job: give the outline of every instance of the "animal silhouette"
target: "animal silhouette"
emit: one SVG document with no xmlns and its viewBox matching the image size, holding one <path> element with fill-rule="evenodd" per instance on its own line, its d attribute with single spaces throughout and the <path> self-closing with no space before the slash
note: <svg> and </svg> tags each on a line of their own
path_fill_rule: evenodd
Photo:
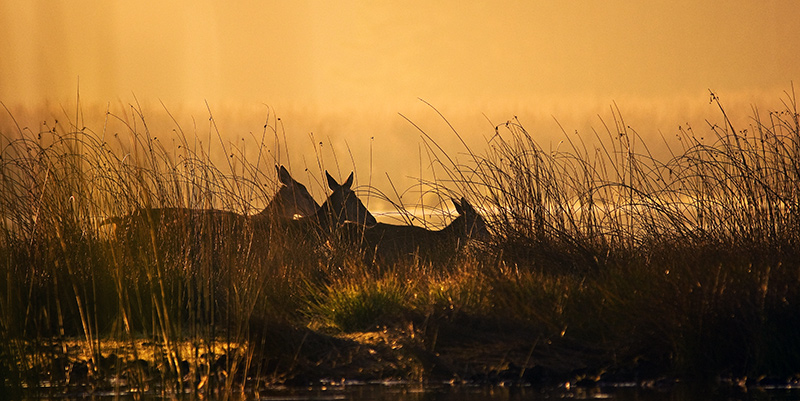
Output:
<svg viewBox="0 0 800 401">
<path fill-rule="evenodd" d="M 365 254 L 365 258 L 369 263 L 390 264 L 401 262 L 413 262 L 430 263 L 434 261 L 442 261 L 453 257 L 471 241 L 476 240 L 482 241 L 488 239 L 490 235 L 485 222 L 483 218 L 463 196 L 460 200 L 452 200 L 459 216 L 441 230 L 431 230 L 416 226 L 379 223 L 360 232 L 356 226 L 351 226 L 348 234 L 353 238 L 354 233 L 361 238 L 356 238 Z"/>
<path fill-rule="evenodd" d="M 174 207 L 166 208 L 140 208 L 125 216 L 113 217 L 107 219 L 99 225 L 116 224 L 115 232 L 118 238 L 129 237 L 145 234 L 151 231 L 163 234 L 178 234 L 194 231 L 199 227 L 204 227 L 220 225 L 234 225 L 246 223 L 246 217 L 233 212 L 214 209 L 198 209 Z M 281 186 L 275 195 L 264 209 L 251 217 L 253 223 L 263 227 L 314 214 L 318 211 L 319 206 L 304 185 L 294 180 L 284 166 L 275 166 Z"/>
</svg>

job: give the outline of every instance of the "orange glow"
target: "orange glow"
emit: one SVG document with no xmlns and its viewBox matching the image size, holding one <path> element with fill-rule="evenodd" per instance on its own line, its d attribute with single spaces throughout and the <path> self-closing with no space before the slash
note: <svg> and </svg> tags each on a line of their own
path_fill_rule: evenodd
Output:
<svg viewBox="0 0 800 401">
<path fill-rule="evenodd" d="M 126 3 L 97 0 L 65 1 L 11 1 L 2 3 L 0 51 L 3 55 L 1 97 L 5 102 L 55 100 L 74 97 L 79 76 L 83 95 L 103 101 L 131 97 L 164 99 L 168 104 L 188 101 L 292 103 L 329 109 L 342 102 L 355 107 L 372 104 L 402 105 L 421 97 L 438 104 L 518 104 L 530 99 L 593 96 L 606 100 L 628 95 L 651 97 L 702 93 L 709 87 L 719 91 L 755 91 L 786 87 L 800 70 L 799 3 L 791 1 L 700 3 L 690 1 L 624 2 L 497 2 L 478 4 L 455 2 L 417 2 L 397 4 L 376 4 L 352 1 L 269 4 L 255 1 L 224 5 L 209 1 L 142 2 Z"/>
<path fill-rule="evenodd" d="M 190 130 L 207 116 L 206 101 L 225 135 L 236 138 L 261 129 L 268 106 L 281 117 L 292 146 L 300 148 L 310 143 L 309 133 L 343 153 L 349 145 L 362 169 L 368 169 L 370 146 L 375 153 L 372 168 L 376 178 L 389 171 L 400 177 L 419 174 L 420 134 L 397 113 L 402 113 L 458 152 L 458 142 L 437 114 L 417 98 L 435 105 L 467 139 L 479 143 L 494 131 L 491 127 L 517 115 L 530 131 L 540 133 L 544 142 L 561 134 L 555 116 L 566 130 L 592 136 L 590 127 L 599 127 L 598 113 L 608 118 L 609 105 L 616 101 L 628 123 L 645 135 L 669 135 L 679 124 L 717 114 L 708 104 L 708 88 L 748 113 L 750 102 L 774 102 L 800 75 L 800 2 L 789 0 L 702 2 L 683 0 L 635 2 L 621 0 L 603 1 L 398 2 L 326 1 L 279 2 L 241 1 L 230 3 L 202 0 L 116 2 L 103 0 L 10 0 L 0 4 L 0 100 L 13 110 L 74 105 L 78 90 L 84 109 L 95 108 L 99 119 L 108 106 L 118 111 L 136 102 L 162 112 L 160 101 Z M 306 149 L 294 159 L 311 157 Z M 32 122 L 43 120 L 32 111 Z M 209 130 L 201 124 L 198 134 Z"/>
</svg>

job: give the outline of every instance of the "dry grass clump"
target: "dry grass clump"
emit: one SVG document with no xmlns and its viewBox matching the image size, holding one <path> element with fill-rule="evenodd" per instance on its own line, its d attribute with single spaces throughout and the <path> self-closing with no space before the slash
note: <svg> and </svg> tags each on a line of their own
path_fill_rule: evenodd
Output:
<svg viewBox="0 0 800 401">
<path fill-rule="evenodd" d="M 456 163 L 424 133 L 441 181 L 480 201 L 488 215 L 495 238 L 488 246 L 504 274 L 489 273 L 494 289 L 502 289 L 491 302 L 512 319 L 531 322 L 553 339 L 608 354 L 591 363 L 612 366 L 622 360 L 650 359 L 668 371 L 695 377 L 765 373 L 786 376 L 797 373 L 800 347 L 787 330 L 789 322 L 798 323 L 797 309 L 800 250 L 798 224 L 800 169 L 800 128 L 794 95 L 788 94 L 784 110 L 771 111 L 765 119 L 756 109 L 746 130 L 733 127 L 718 97 L 711 95 L 712 103 L 720 108 L 723 124 L 710 124 L 702 135 L 689 127 L 679 129 L 678 146 L 665 161 L 652 156 L 644 140 L 615 113 L 614 126 L 606 126 L 606 134 L 595 133 L 599 144 L 594 149 L 570 134 L 556 150 L 544 150 L 517 120 L 497 126 L 484 154 L 467 150 L 467 162 Z"/>
<path fill-rule="evenodd" d="M 58 124 L 43 132 L 33 134 L 27 130 L 3 133 L 0 154 L 0 217 L 0 253 L 2 257 L 2 299 L 0 303 L 0 336 L 3 340 L 2 385 L 36 387 L 43 381 L 51 382 L 55 388 L 63 384 L 102 386 L 114 375 L 126 389 L 145 389 L 134 385 L 127 370 L 112 369 L 99 362 L 108 355 L 108 342 L 130 342 L 133 352 L 119 356 L 124 365 L 138 363 L 142 337 L 151 339 L 150 346 L 159 349 L 164 361 L 146 361 L 148 377 L 164 379 L 174 389 L 183 386 L 231 386 L 246 379 L 232 374 L 231 366 L 244 364 L 242 353 L 229 353 L 224 366 L 215 368 L 214 344 L 221 342 L 243 344 L 254 340 L 249 333 L 252 318 L 265 315 L 285 319 L 302 304 L 290 291 L 299 285 L 294 280 L 318 265 L 317 249 L 296 250 L 292 266 L 285 264 L 280 249 L 270 249 L 267 233 L 242 214 L 255 214 L 251 204 L 265 204 L 278 185 L 263 173 L 274 171 L 274 160 L 265 161 L 260 150 L 255 165 L 243 157 L 243 149 L 225 149 L 229 162 L 224 171 L 216 167 L 200 144 L 190 144 L 180 131 L 169 149 L 147 129 L 145 117 L 136 111 L 126 134 L 114 134 Z M 78 336 L 90 360 L 65 362 L 66 370 L 79 366 L 79 379 L 63 375 L 63 369 L 30 364 L 28 355 L 38 354 L 39 347 L 57 347 Z M 225 212 L 177 214 L 177 220 L 170 225 L 150 224 L 150 216 L 167 208 L 179 210 L 221 209 Z M 116 230 L 108 216 L 143 215 L 137 230 Z M 193 348 L 194 357 L 185 354 L 184 342 L 210 344 Z M 214 368 L 227 372 L 224 380 L 214 375 Z M 67 359 L 66 345 L 63 353 L 52 358 Z M 191 376 L 187 376 L 187 361 L 192 361 Z M 264 136 L 275 127 L 266 125 Z M 275 240 L 272 245 L 289 243 Z"/>
</svg>

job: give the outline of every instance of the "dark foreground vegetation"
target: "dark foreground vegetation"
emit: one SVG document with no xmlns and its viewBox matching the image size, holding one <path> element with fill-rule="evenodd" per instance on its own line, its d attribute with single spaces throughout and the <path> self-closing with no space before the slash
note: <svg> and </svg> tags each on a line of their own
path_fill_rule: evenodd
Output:
<svg viewBox="0 0 800 401">
<path fill-rule="evenodd" d="M 745 385 L 798 382 L 800 365 L 800 131 L 794 96 L 789 94 L 784 109 L 754 114 L 748 127 L 733 127 L 714 95 L 724 123 L 700 128 L 681 127 L 669 158 L 654 158 L 641 138 L 615 114 L 614 124 L 596 134 L 598 145 L 584 145 L 579 137 L 567 135 L 557 151 L 543 149 L 516 120 L 498 126 L 482 151 L 466 151 L 457 162 L 422 131 L 437 179 L 426 184 L 445 199 L 465 197 L 485 217 L 491 236 L 455 252 L 444 250 L 434 258 L 405 258 L 394 263 L 370 260 L 344 236 L 317 237 L 288 230 L 265 229 L 247 219 L 195 219 L 180 230 L 152 226 L 136 235 L 119 235 L 103 220 L 153 208 L 219 209 L 232 216 L 256 214 L 276 191 L 274 161 L 261 152 L 252 160 L 236 149 L 226 149 L 230 162 L 221 167 L 179 133 L 168 147 L 149 130 L 142 115 L 119 136 L 63 122 L 38 133 L 22 128 L 1 133 L 0 208 L 0 393 L 91 391 L 162 392 L 260 392 L 276 384 L 303 385 L 328 381 L 398 379 L 413 381 L 595 385 L 603 381 L 654 385 L 680 380 Z"/>
</svg>

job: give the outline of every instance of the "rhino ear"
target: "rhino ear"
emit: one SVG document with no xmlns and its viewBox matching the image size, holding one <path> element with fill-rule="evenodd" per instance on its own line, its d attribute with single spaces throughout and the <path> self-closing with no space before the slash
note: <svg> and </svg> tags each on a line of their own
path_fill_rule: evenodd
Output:
<svg viewBox="0 0 800 401">
<path fill-rule="evenodd" d="M 282 165 L 279 168 L 276 164 L 276 168 L 278 173 L 279 181 L 285 185 L 290 185 L 294 182 L 290 175 L 287 169 Z"/>
<path fill-rule="evenodd" d="M 351 185 L 352 187 L 354 177 L 354 173 L 352 172 L 351 172 L 347 179 L 342 185 L 345 189 L 350 189 Z"/>
<path fill-rule="evenodd" d="M 458 215 L 462 215 L 464 214 L 464 210 L 460 202 L 452 198 L 451 199 L 451 200 L 455 207 L 457 212 L 460 214 Z"/>
<path fill-rule="evenodd" d="M 341 186 L 327 171 L 325 172 L 329 188 L 334 191 L 341 187 Z"/>
</svg>

